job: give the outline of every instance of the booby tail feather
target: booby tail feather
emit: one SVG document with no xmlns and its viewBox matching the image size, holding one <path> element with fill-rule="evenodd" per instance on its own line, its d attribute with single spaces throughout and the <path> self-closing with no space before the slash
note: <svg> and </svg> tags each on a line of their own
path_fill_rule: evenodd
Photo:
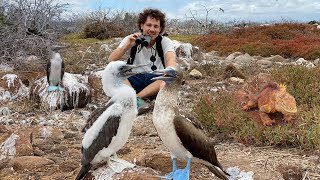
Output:
<svg viewBox="0 0 320 180">
<path fill-rule="evenodd" d="M 80 180 L 84 178 L 87 173 L 87 171 L 88 173 L 91 167 L 91 164 L 87 164 L 89 165 L 82 166 L 81 169 L 78 174 L 76 178 L 76 180 Z"/>
<path fill-rule="evenodd" d="M 219 169 L 215 166 L 209 166 L 205 165 L 208 169 L 218 177 L 221 179 L 225 180 L 229 180 L 229 179 L 226 175 L 230 176 L 228 173 L 223 170 L 219 168 Z"/>
</svg>

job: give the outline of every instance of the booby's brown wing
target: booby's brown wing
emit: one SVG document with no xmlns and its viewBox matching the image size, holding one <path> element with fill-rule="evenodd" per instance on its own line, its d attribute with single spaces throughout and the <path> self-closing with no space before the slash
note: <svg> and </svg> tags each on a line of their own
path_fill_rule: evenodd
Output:
<svg viewBox="0 0 320 180">
<path fill-rule="evenodd" d="M 61 75 L 61 80 L 60 78 L 61 82 L 62 82 L 65 71 L 65 65 L 63 60 L 62 62 Z"/>
<path fill-rule="evenodd" d="M 180 112 L 179 110 L 178 115 L 183 117 L 191 123 L 197 128 L 205 132 L 205 130 L 202 124 L 198 121 L 196 119 L 193 115 L 187 112 L 181 111 Z"/>
<path fill-rule="evenodd" d="M 118 129 L 121 117 L 119 116 L 109 116 L 102 128 L 101 126 L 98 136 L 93 140 L 93 141 L 91 145 L 87 148 L 82 148 L 82 155 L 83 153 L 82 162 L 81 160 L 82 165 L 86 165 L 90 163 L 94 158 L 97 153 L 104 148 L 109 146 L 113 137 L 116 136 Z"/>
<path fill-rule="evenodd" d="M 176 132 L 180 140 L 183 145 L 193 156 L 208 162 L 215 166 L 220 168 L 225 174 L 220 174 L 216 171 L 211 171 L 213 170 L 209 168 L 209 170 L 219 177 L 222 178 L 221 176 L 226 177 L 227 173 L 223 171 L 223 169 L 217 158 L 213 141 L 207 136 L 205 134 L 202 129 L 195 126 L 195 124 L 200 124 L 199 122 L 195 123 L 196 121 L 195 119 L 191 120 L 195 122 L 192 122 L 179 114 L 174 118 L 174 124 Z"/>
<path fill-rule="evenodd" d="M 48 61 L 47 62 L 46 71 L 47 77 L 47 81 L 50 85 L 49 79 L 50 73 L 51 64 L 50 60 Z"/>
<path fill-rule="evenodd" d="M 109 101 L 105 106 L 101 107 L 99 107 L 93 111 L 87 121 L 85 126 L 82 128 L 81 132 L 86 132 L 93 124 L 98 118 L 107 108 L 113 104 L 115 103 L 111 101 Z"/>
</svg>

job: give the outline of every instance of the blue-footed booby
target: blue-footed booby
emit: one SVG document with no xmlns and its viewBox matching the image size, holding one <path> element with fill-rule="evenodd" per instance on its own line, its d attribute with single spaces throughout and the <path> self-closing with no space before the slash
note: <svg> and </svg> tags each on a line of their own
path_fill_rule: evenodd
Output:
<svg viewBox="0 0 320 180">
<path fill-rule="evenodd" d="M 213 173 L 218 177 L 225 180 L 228 180 L 228 174 L 223 169 L 217 158 L 213 142 L 209 137 L 205 135 L 200 123 L 193 119 L 188 118 L 179 112 L 178 103 L 178 92 L 183 80 L 183 74 L 181 70 L 176 70 L 172 68 L 167 68 L 156 72 L 163 75 L 154 78 L 154 80 L 162 80 L 164 81 L 155 101 L 153 113 L 153 122 L 160 138 L 169 150 L 173 161 L 173 169 L 171 173 L 167 174 L 164 178 L 178 180 L 185 180 L 189 179 L 191 160 L 193 159 L 203 164 Z M 177 158 L 185 159 L 188 163 L 184 169 L 177 169 Z"/>
<path fill-rule="evenodd" d="M 49 84 L 48 90 L 49 92 L 59 89 L 57 90 L 62 91 L 64 90 L 61 86 L 62 78 L 63 80 L 64 70 L 64 62 L 61 57 L 60 53 L 58 51 L 63 48 L 66 48 L 66 46 L 55 46 L 51 49 L 52 51 L 51 58 L 48 62 L 46 72 L 47 70 L 47 81 Z"/>
<path fill-rule="evenodd" d="M 114 169 L 111 161 L 116 152 L 123 147 L 129 137 L 132 128 L 133 122 L 137 115 L 137 109 L 136 94 L 134 89 L 123 83 L 126 78 L 137 73 L 130 71 L 137 66 L 129 65 L 122 61 L 113 61 L 108 64 L 105 69 L 102 76 L 102 81 L 103 89 L 107 95 L 111 97 L 106 106 L 96 109 L 91 115 L 82 131 L 85 132 L 82 143 L 82 152 L 81 169 L 76 178 L 78 180 L 82 179 L 90 169 L 92 165 L 99 164 L 107 161 L 109 167 L 119 173 L 123 168 L 120 170 Z M 121 163 L 125 163 L 124 160 L 117 159 Z M 128 162 L 126 162 L 128 166 L 133 167 Z"/>
</svg>

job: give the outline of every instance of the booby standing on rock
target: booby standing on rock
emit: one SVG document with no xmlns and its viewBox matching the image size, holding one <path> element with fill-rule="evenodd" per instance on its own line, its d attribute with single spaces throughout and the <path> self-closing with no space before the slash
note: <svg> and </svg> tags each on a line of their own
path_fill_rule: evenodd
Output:
<svg viewBox="0 0 320 180">
<path fill-rule="evenodd" d="M 223 169 L 217 158 L 213 142 L 210 138 L 206 136 L 200 127 L 198 122 L 195 121 L 179 114 L 177 96 L 179 89 L 182 83 L 183 75 L 181 71 L 171 68 L 167 68 L 156 72 L 163 75 L 154 78 L 154 80 L 165 80 L 158 94 L 154 105 L 153 116 L 153 122 L 160 138 L 171 153 L 171 156 L 173 160 L 173 171 L 164 177 L 168 179 L 181 180 L 189 179 L 190 167 L 192 158 L 202 163 L 219 178 L 226 180 L 228 179 L 228 174 Z M 185 169 L 177 169 L 177 158 L 185 159 L 187 162 Z"/>
<path fill-rule="evenodd" d="M 128 65 L 122 61 L 113 61 L 108 64 L 103 73 L 102 80 L 103 89 L 107 95 L 111 97 L 106 106 L 105 107 L 96 109 L 89 118 L 86 125 L 83 130 L 85 132 L 82 143 L 82 158 L 81 163 L 82 167 L 76 179 L 78 180 L 83 178 L 90 169 L 92 165 L 104 162 L 107 162 L 110 168 L 112 168 L 111 156 L 115 154 L 119 149 L 121 149 L 126 142 L 131 132 L 133 122 L 137 115 L 137 109 L 136 94 L 134 89 L 124 84 L 123 81 L 130 76 L 135 74 L 131 70 L 138 66 Z M 121 163 L 126 163 L 123 159 Z M 130 163 L 129 167 L 132 167 Z M 114 168 L 113 170 L 117 172 Z"/>
<path fill-rule="evenodd" d="M 52 49 L 52 56 L 50 60 L 48 61 L 47 66 L 47 80 L 49 84 L 48 90 L 49 92 L 59 89 L 57 90 L 62 91 L 64 90 L 61 86 L 62 78 L 63 80 L 64 70 L 64 62 L 61 57 L 60 53 L 58 51 L 63 48 L 66 48 L 66 46 L 54 46 Z"/>
</svg>

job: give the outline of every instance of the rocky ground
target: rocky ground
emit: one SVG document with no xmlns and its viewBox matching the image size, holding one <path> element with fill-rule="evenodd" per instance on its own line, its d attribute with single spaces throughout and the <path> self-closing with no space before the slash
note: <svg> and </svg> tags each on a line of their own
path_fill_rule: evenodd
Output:
<svg viewBox="0 0 320 180">
<path fill-rule="evenodd" d="M 74 179 L 80 168 L 82 134 L 80 131 L 86 120 L 86 118 L 94 108 L 107 100 L 103 95 L 99 102 L 88 104 L 86 108 L 69 110 L 63 112 L 56 110 L 49 112 L 41 110 L 37 110 L 32 113 L 20 113 L 14 112 L 0 117 L 1 126 L 0 131 L 1 152 L 0 175 L 1 179 Z M 320 161 L 319 154 L 311 153 L 304 153 L 297 149 L 288 149 L 272 147 L 259 147 L 247 146 L 234 142 L 227 142 L 221 143 L 217 142 L 216 149 L 218 158 L 225 169 L 233 167 L 238 167 L 242 172 L 253 173 L 253 179 L 264 180 L 297 179 L 320 179 Z M 127 144 L 118 153 L 119 157 L 137 165 L 132 169 L 127 169 L 119 174 L 113 173 L 110 169 L 102 166 L 88 174 L 85 179 L 93 179 L 94 176 L 98 179 L 132 179 L 139 180 L 160 179 L 159 176 L 169 172 L 171 168 L 171 162 L 169 153 L 162 143 L 152 123 L 152 111 L 140 116 L 135 120 L 131 135 Z M 217 179 L 207 168 L 197 163 L 193 163 L 191 169 L 191 179 Z M 192 84 L 199 86 L 199 81 L 194 81 L 183 87 L 183 91 L 182 96 L 190 97 L 192 96 L 186 92 L 193 88 Z M 182 103 L 186 109 L 192 107 L 191 98 L 182 98 L 186 100 Z M 10 138 L 15 140 L 15 153 L 10 146 Z M 183 167 L 185 162 L 180 161 L 179 165 Z M 22 107 L 22 102 L 17 103 Z M 6 104 L 9 108 L 11 104 Z"/>
</svg>

